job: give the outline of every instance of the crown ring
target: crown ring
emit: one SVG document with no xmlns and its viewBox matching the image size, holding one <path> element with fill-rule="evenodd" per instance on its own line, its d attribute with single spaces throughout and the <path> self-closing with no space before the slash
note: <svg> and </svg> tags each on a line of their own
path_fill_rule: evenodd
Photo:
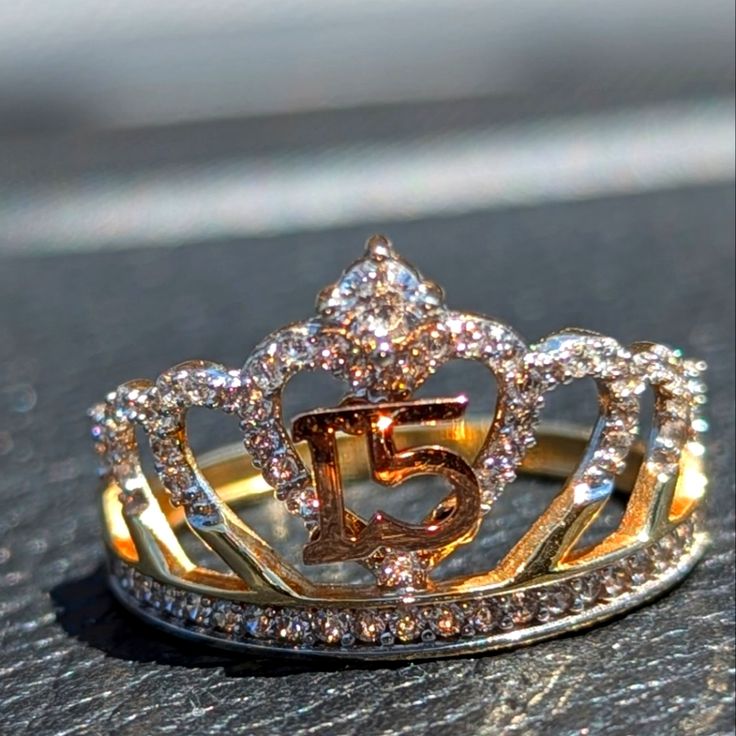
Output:
<svg viewBox="0 0 736 736">
<path fill-rule="evenodd" d="M 483 651 L 529 642 L 596 623 L 654 598 L 690 572 L 708 544 L 700 510 L 706 490 L 702 445 L 705 365 L 662 345 L 642 341 L 625 348 L 612 338 L 581 329 L 565 329 L 528 346 L 513 329 L 492 318 L 450 310 L 440 289 L 399 256 L 385 237 L 373 236 L 362 256 L 318 296 L 315 317 L 278 329 L 258 345 L 240 370 L 201 360 L 176 365 L 155 379 L 126 382 L 89 411 L 104 484 L 102 499 L 112 591 L 127 608 L 159 627 L 228 648 L 359 658 L 415 658 Z M 442 365 L 460 359 L 486 365 L 497 385 L 495 408 L 488 415 L 468 413 L 468 398 L 418 398 L 416 392 Z M 562 479 L 561 486 L 506 550 L 494 551 L 489 526 L 510 526 L 517 510 L 504 503 L 518 474 Z M 556 387 L 591 377 L 597 386 L 599 414 L 592 431 L 543 421 L 545 399 Z M 237 416 L 243 442 L 196 460 L 187 440 L 187 413 L 193 407 L 206 407 Z M 327 371 L 347 388 L 339 404 L 290 418 L 282 411 L 282 391 L 300 371 Z M 411 521 L 382 509 L 394 488 L 409 484 L 430 509 Z M 654 399 L 647 441 L 639 440 L 640 403 L 649 388 Z M 144 471 L 136 432 L 141 429 L 153 456 L 155 474 Z M 620 515 L 601 531 L 602 511 L 622 498 Z M 367 492 L 368 513 L 356 508 L 354 486 Z M 455 562 L 477 547 L 471 564 L 459 569 Z"/>
</svg>

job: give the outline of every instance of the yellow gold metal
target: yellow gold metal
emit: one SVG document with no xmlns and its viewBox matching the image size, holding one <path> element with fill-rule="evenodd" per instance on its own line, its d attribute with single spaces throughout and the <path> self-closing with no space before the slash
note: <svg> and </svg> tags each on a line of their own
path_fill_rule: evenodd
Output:
<svg viewBox="0 0 736 736">
<path fill-rule="evenodd" d="M 119 499 L 120 489 L 113 483 L 103 491 L 103 508 L 108 544 L 115 556 L 133 564 L 160 580 L 176 584 L 187 590 L 210 594 L 223 589 L 230 591 L 232 599 L 273 602 L 286 601 L 288 597 L 266 588 L 262 582 L 250 587 L 240 578 L 193 565 L 173 535 L 186 521 L 180 509 L 172 506 L 155 481 L 144 512 L 129 513 Z M 674 492 L 672 511 L 658 519 L 658 525 L 643 536 L 640 531 L 658 503 L 656 496 L 648 509 L 637 503 L 637 521 L 627 512 L 619 529 L 594 547 L 570 554 L 546 569 L 537 571 L 537 576 L 549 574 L 556 568 L 569 571 L 578 568 L 603 567 L 629 546 L 642 544 L 663 536 L 696 509 L 702 499 L 704 483 L 702 457 L 687 449 L 682 453 L 680 477 Z M 272 490 L 243 456 L 240 446 L 233 446 L 205 458 L 201 466 L 215 484 L 223 503 L 246 510 L 250 505 L 271 496 Z M 565 477 L 573 471 L 590 438 L 587 431 L 564 425 L 543 427 L 539 431 L 539 443 L 527 454 L 521 472 L 553 478 Z M 496 569 L 481 575 L 439 582 L 412 595 L 418 600 L 439 598 L 472 592 L 477 593 L 511 585 L 529 579 L 524 573 L 513 575 L 514 567 L 508 560 L 524 559 L 533 550 L 534 530 L 545 520 L 543 515 L 514 547 Z M 485 422 L 476 419 L 442 428 L 415 426 L 395 430 L 403 447 L 435 440 L 472 454 L 485 435 Z M 404 596 L 379 591 L 373 587 L 309 585 L 291 594 L 291 599 L 313 604 L 333 605 L 337 602 L 348 602 L 352 605 L 372 605 L 378 600 L 396 600 Z M 359 445 L 365 441 L 364 436 L 345 434 L 336 437 L 343 479 L 351 482 L 372 477 L 373 471 Z M 617 486 L 618 491 L 628 494 L 639 484 L 635 479 L 642 463 L 642 451 L 641 447 L 635 449 Z M 272 550 L 264 551 L 265 541 L 247 552 L 265 581 L 270 571 Z M 552 501 L 553 507 L 560 507 L 559 496 Z M 570 514 L 579 519 L 574 509 Z"/>
</svg>

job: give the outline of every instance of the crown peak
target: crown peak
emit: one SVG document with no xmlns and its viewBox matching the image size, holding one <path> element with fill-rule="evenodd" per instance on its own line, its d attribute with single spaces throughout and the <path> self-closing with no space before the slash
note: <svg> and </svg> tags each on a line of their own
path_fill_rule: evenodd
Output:
<svg viewBox="0 0 736 736">
<path fill-rule="evenodd" d="M 369 257 L 390 258 L 395 258 L 397 255 L 389 238 L 381 234 L 376 234 L 367 239 L 365 246 L 365 255 Z"/>
</svg>

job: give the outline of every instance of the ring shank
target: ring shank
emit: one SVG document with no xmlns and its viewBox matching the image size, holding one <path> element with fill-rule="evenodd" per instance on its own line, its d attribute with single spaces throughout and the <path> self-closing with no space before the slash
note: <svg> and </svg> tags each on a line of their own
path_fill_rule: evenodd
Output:
<svg viewBox="0 0 736 736">
<path fill-rule="evenodd" d="M 610 548 L 591 558 L 579 557 L 572 567 L 518 581 L 491 578 L 492 573 L 464 579 L 460 584 L 437 584 L 408 598 L 373 588 L 360 591 L 334 586 L 321 596 L 281 597 L 271 589 L 253 590 L 237 575 L 186 564 L 175 553 L 177 534 L 187 521 L 182 508 L 173 506 L 159 484 L 151 483 L 153 507 L 128 509 L 120 500 L 120 489 L 113 483 L 104 490 L 103 505 L 110 556 L 110 579 L 113 592 L 126 607 L 154 625 L 175 634 L 229 649 L 367 659 L 400 659 L 445 656 L 500 649 L 550 637 L 600 622 L 656 597 L 683 578 L 703 554 L 708 541 L 696 511 L 704 491 L 701 456 L 686 448 L 682 455 L 667 525 L 645 539 L 619 538 L 611 534 Z M 237 444 L 203 456 L 200 467 L 224 503 L 246 509 L 274 494 Z M 554 478 L 566 477 L 575 470 L 588 445 L 589 431 L 567 426 L 541 426 L 537 445 L 529 451 L 519 472 Z M 397 443 L 411 446 L 432 441 L 473 456 L 486 432 L 486 423 L 467 419 L 452 427 L 411 428 L 397 433 Z M 352 483 L 370 477 L 363 438 L 341 435 L 338 442 L 345 480 Z M 632 450 L 626 470 L 617 478 L 617 489 L 630 496 L 629 507 L 635 499 L 644 454 L 641 444 Z M 463 635 L 463 626 L 473 631 Z"/>
</svg>

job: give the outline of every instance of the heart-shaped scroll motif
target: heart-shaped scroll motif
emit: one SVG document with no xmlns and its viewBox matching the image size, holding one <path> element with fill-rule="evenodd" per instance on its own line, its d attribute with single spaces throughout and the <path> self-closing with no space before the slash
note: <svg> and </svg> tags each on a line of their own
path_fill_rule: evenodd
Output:
<svg viewBox="0 0 736 736">
<path fill-rule="evenodd" d="M 612 493 L 616 476 L 622 472 L 633 441 L 638 435 L 639 395 L 650 385 L 655 398 L 652 426 L 646 452 L 623 517 L 616 532 L 582 554 L 589 557 L 615 549 L 621 538 L 635 539 L 669 523 L 681 452 L 688 441 L 696 441 L 705 424 L 699 411 L 705 400 L 705 387 L 701 380 L 704 364 L 683 360 L 678 353 L 664 346 L 648 343 L 636 343 L 628 350 L 611 338 L 581 330 L 566 330 L 547 337 L 531 349 L 525 361 L 534 381 L 544 393 L 581 378 L 594 378 L 598 387 L 600 411 L 584 455 L 558 494 L 528 531 L 487 579 L 519 581 L 558 570 L 584 559 L 575 550 L 576 543 L 601 510 Z"/>
<path fill-rule="evenodd" d="M 558 494 L 532 527 L 500 564 L 497 574 L 513 579 L 547 573 L 556 566 L 602 509 L 613 491 L 615 478 L 623 469 L 633 441 L 638 433 L 639 395 L 644 389 L 643 379 L 630 353 L 615 340 L 596 333 L 580 330 L 566 330 L 547 337 L 534 346 L 526 357 L 526 364 L 534 382 L 543 394 L 582 378 L 594 378 L 598 389 L 599 415 L 593 428 L 586 451 Z"/>
<path fill-rule="evenodd" d="M 318 301 L 319 317 L 278 330 L 259 345 L 243 368 L 243 380 L 248 389 L 248 403 L 242 407 L 246 449 L 291 512 L 300 515 L 313 536 L 318 533 L 319 507 L 311 476 L 287 433 L 281 413 L 281 395 L 289 379 L 302 370 L 326 370 L 349 385 L 349 399 L 362 401 L 393 401 L 406 399 L 444 363 L 457 359 L 479 360 L 490 369 L 498 385 L 498 398 L 491 426 L 473 465 L 481 492 L 482 508 L 486 513 L 503 487 L 513 479 L 527 447 L 532 443 L 538 398 L 530 388 L 525 363 L 527 349 L 522 339 L 509 327 L 484 317 L 450 311 L 444 306 L 441 290 L 396 256 L 384 242 L 370 242 L 366 256 L 351 266 L 336 285 L 325 290 Z M 398 585 L 423 576 L 442 555 L 380 549 L 366 562 L 382 585 Z"/>
<path fill-rule="evenodd" d="M 487 512 L 504 486 L 513 480 L 526 448 L 532 443 L 537 400 L 533 393 L 525 390 L 525 344 L 510 328 L 488 319 L 448 311 L 441 319 L 433 318 L 418 325 L 405 336 L 400 351 L 382 359 L 383 373 L 357 371 L 351 359 L 357 349 L 342 332 L 313 321 L 287 327 L 271 336 L 258 347 L 242 372 L 244 381 L 250 388 L 250 404 L 244 407 L 243 424 L 246 448 L 266 479 L 290 510 L 303 518 L 308 530 L 317 534 L 318 504 L 311 477 L 284 427 L 280 398 L 287 381 L 301 370 L 325 370 L 346 381 L 358 396 L 375 392 L 382 381 L 385 399 L 402 398 L 419 387 L 424 380 L 446 362 L 457 359 L 479 360 L 491 370 L 498 384 L 498 401 L 487 436 L 473 464 L 482 494 L 482 509 Z M 382 550 L 374 557 L 376 570 L 390 570 L 391 577 L 402 564 L 415 570 L 427 567 L 427 557 L 420 554 Z M 389 372 L 392 368 L 400 375 L 399 381 Z"/>
<path fill-rule="evenodd" d="M 268 545 L 223 502 L 201 472 L 187 441 L 186 420 L 189 409 L 199 407 L 236 413 L 244 395 L 241 373 L 207 361 L 188 361 L 161 374 L 155 383 L 139 380 L 124 384 L 106 401 L 104 422 L 106 457 L 110 470 L 120 490 L 126 517 L 143 526 L 148 537 L 157 537 L 162 529 L 168 530 L 165 539 L 156 539 L 158 547 L 163 550 L 162 567 L 180 576 L 195 567 L 182 549 L 167 523 L 149 524 L 143 517 L 160 515 L 160 509 L 142 470 L 135 432 L 136 425 L 143 427 L 148 436 L 158 475 L 173 504 L 183 507 L 189 527 L 227 563 L 230 568 L 255 592 L 265 589 L 290 597 L 317 597 L 325 592 L 325 586 L 315 585 L 282 560 Z M 171 570 L 171 562 L 176 562 L 184 569 Z"/>
</svg>

